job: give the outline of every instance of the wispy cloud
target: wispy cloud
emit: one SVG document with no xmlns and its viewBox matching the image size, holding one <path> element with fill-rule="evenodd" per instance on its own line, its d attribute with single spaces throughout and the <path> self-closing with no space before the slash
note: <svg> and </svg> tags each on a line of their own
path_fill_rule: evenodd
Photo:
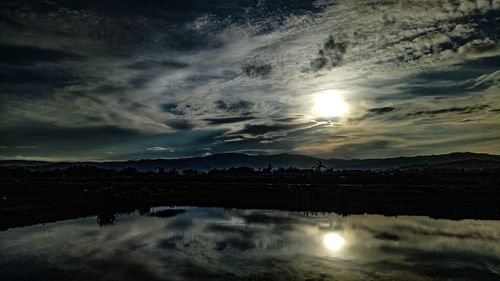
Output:
<svg viewBox="0 0 500 281">
<path fill-rule="evenodd" d="M 0 145 L 11 146 L 24 137 L 23 145 L 39 146 L 40 138 L 50 139 L 51 132 L 47 130 L 26 138 L 19 134 L 19 129 L 39 123 L 48 124 L 68 133 L 83 135 L 91 128 L 113 128 L 110 132 L 129 131 L 133 135 L 149 135 L 153 140 L 157 135 L 185 133 L 212 130 L 217 137 L 206 141 L 202 146 L 213 147 L 216 152 L 235 150 L 226 144 L 235 139 L 244 139 L 248 149 L 275 149 L 276 141 L 291 151 L 316 154 L 318 149 L 304 149 L 320 145 L 322 154 L 337 155 L 335 148 L 351 147 L 344 157 L 362 157 L 364 147 L 355 148 L 360 139 L 389 139 L 388 135 L 397 135 L 398 143 L 407 145 L 407 151 L 388 146 L 373 156 L 393 156 L 402 153 L 420 154 L 426 152 L 412 149 L 413 132 L 423 132 L 431 139 L 433 132 L 451 140 L 455 131 L 449 127 L 473 125 L 495 127 L 500 121 L 493 110 L 500 107 L 498 96 L 500 51 L 498 19 L 500 6 L 496 1 L 405 1 L 342 0 L 338 1 L 292 1 L 278 8 L 274 1 L 259 1 L 238 6 L 221 3 L 193 6 L 187 10 L 176 1 L 153 6 L 148 2 L 141 5 L 127 0 L 120 7 L 91 1 L 84 5 L 50 2 L 38 5 L 29 1 L 2 4 L 0 30 L 9 36 L 1 43 L 0 98 L 0 127 L 11 135 Z M 315 93 L 326 89 L 341 89 L 350 108 L 348 116 L 324 121 L 311 111 Z M 97 157 L 115 138 L 111 132 L 102 145 L 94 142 L 92 147 L 84 144 L 87 156 Z M 77 154 L 73 144 L 64 144 L 51 153 Z M 263 139 L 250 129 L 278 126 Z M 485 132 L 466 129 L 470 137 L 480 138 Z M 297 130 L 305 122 L 319 125 L 315 129 Z M 466 149 L 459 146 L 441 146 L 441 152 Z M 495 147 L 481 148 L 477 143 L 478 152 L 498 153 Z M 133 155 L 143 152 L 145 147 L 135 143 Z M 481 105 L 488 105 L 489 109 L 463 110 Z M 124 151 L 113 156 L 122 157 L 131 151 Z M 440 118 L 429 119 L 432 114 Z"/>
</svg>

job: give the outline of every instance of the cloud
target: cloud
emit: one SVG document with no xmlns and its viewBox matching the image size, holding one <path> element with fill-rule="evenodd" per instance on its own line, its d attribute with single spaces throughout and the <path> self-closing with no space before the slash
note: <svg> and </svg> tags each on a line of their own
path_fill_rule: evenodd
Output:
<svg viewBox="0 0 500 281">
<path fill-rule="evenodd" d="M 218 100 L 214 102 L 217 109 L 225 110 L 225 111 L 234 113 L 235 112 L 244 112 L 250 110 L 254 105 L 254 103 L 249 101 L 243 100 L 241 100 L 233 102 L 227 102 L 223 100 Z"/>
<path fill-rule="evenodd" d="M 387 113 L 391 112 L 395 110 L 395 108 L 393 107 L 387 106 L 389 107 L 372 108 L 367 111 L 370 113 L 376 114 L 378 115 Z"/>
<path fill-rule="evenodd" d="M 171 113 L 175 115 L 183 115 L 186 113 L 182 110 L 178 109 L 179 107 L 179 105 L 175 103 L 167 103 L 161 105 L 161 109 L 165 112 Z"/>
<path fill-rule="evenodd" d="M 208 118 L 204 120 L 213 125 L 222 124 L 226 124 L 237 123 L 241 122 L 255 119 L 255 117 L 249 116 L 241 116 L 237 117 L 233 117 L 213 118 Z"/>
<path fill-rule="evenodd" d="M 233 236 L 220 241 L 216 242 L 215 249 L 217 251 L 221 251 L 219 252 L 230 250 L 231 248 L 234 249 L 239 252 L 247 251 L 256 248 L 256 247 L 255 243 L 251 239 L 234 236 Z"/>
<path fill-rule="evenodd" d="M 270 74 L 272 70 L 272 66 L 269 64 L 265 64 L 261 65 L 249 65 L 242 67 L 242 70 L 244 74 L 251 78 L 262 77 L 266 77 Z"/>
<path fill-rule="evenodd" d="M 35 227 L 29 231 L 12 231 L 1 233 L 3 239 L 15 235 L 17 239 L 5 239 L 5 250 L 0 253 L 0 268 L 11 268 L 16 270 L 2 270 L 3 275 L 10 279 L 17 280 L 27 276 L 46 280 L 65 279 L 81 275 L 83 280 L 96 277 L 125 280 L 207 279 L 228 280 L 236 279 L 251 280 L 280 280 L 340 278 L 350 280 L 372 280 L 374 275 L 383 275 L 383 279 L 400 280 L 467 279 L 498 280 L 498 273 L 493 270 L 500 261 L 495 249 L 500 238 L 497 229 L 497 223 L 489 221 L 461 221 L 439 220 L 423 217 L 388 217 L 376 215 L 362 215 L 342 216 L 334 214 L 318 214 L 311 217 L 302 213 L 258 210 L 234 210 L 190 207 L 180 216 L 164 219 L 155 217 L 134 215 L 121 217 L 113 226 L 98 228 L 93 217 L 45 225 L 42 230 Z M 333 257 L 322 243 L 324 235 L 334 230 L 347 239 L 343 251 L 356 256 L 356 260 L 343 256 Z M 39 259 L 46 254 L 48 248 L 55 259 Z M 68 238 L 59 241 L 52 240 L 55 235 Z M 18 268 L 24 268 L 27 263 L 32 264 L 20 274 Z"/>
<path fill-rule="evenodd" d="M 279 132 L 284 132 L 288 130 L 289 129 L 296 128 L 297 126 L 298 125 L 277 124 L 273 124 L 269 125 L 263 124 L 254 125 L 250 124 L 246 124 L 243 129 L 242 129 L 238 131 L 234 132 L 234 134 L 246 134 L 254 136 L 262 136 L 268 134 Z"/>
<path fill-rule="evenodd" d="M 178 242 L 181 243 L 184 239 L 185 238 L 181 235 L 175 235 L 168 238 L 160 240 L 157 245 L 158 248 L 163 249 L 167 249 L 169 250 L 177 248 L 177 244 Z"/>
<path fill-rule="evenodd" d="M 174 148 L 168 147 L 164 147 L 157 146 L 153 147 L 149 147 L 145 149 L 149 151 L 162 152 L 174 152 L 175 150 Z"/>
<path fill-rule="evenodd" d="M 332 150 L 350 144 L 390 139 L 398 145 L 387 146 L 370 155 L 397 156 L 401 153 L 424 154 L 430 147 L 412 148 L 413 141 L 420 138 L 450 140 L 436 151 L 444 153 L 471 147 L 464 143 L 453 145 L 457 131 L 465 131 L 469 139 L 492 139 L 482 127 L 498 125 L 495 112 L 484 109 L 459 110 L 476 105 L 489 105 L 492 110 L 500 106 L 497 99 L 499 54 L 498 45 L 498 5 L 493 1 L 407 1 L 404 6 L 397 2 L 372 0 L 306 1 L 238 1 L 235 5 L 220 2 L 206 3 L 200 0 L 138 3 L 126 0 L 119 6 L 92 0 L 83 5 L 79 1 L 65 2 L 14 1 L 0 8 L 0 32 L 8 35 L 0 46 L 0 125 L 4 131 L 23 122 L 42 123 L 71 130 L 76 135 L 86 134 L 90 128 L 107 127 L 134 132 L 126 145 L 115 144 L 113 157 L 155 157 L 155 153 L 144 148 L 157 146 L 176 147 L 173 156 L 199 155 L 198 147 L 211 147 L 213 153 L 229 151 L 260 151 L 299 152 L 318 155 L 338 153 Z M 322 120 L 311 111 L 313 94 L 327 89 L 341 90 L 349 107 L 349 115 L 333 120 Z M 100 143 L 82 144 L 83 149 L 75 151 L 73 141 L 52 152 L 56 154 L 95 157 L 102 151 L 110 151 L 111 134 Z M 22 156 L 50 157 L 50 148 L 33 142 L 29 144 L 41 148 Z M 498 153 L 495 145 L 473 146 L 476 152 Z M 365 155 L 360 146 L 342 155 L 349 158 Z M 203 141 L 179 150 L 180 133 L 188 143 Z M 50 136 L 50 127 L 34 128 L 42 136 Z M 161 137 L 176 143 L 156 141 Z M 440 118 L 428 118 L 432 113 Z M 13 156 L 2 152 L 1 157 Z"/>
<path fill-rule="evenodd" d="M 330 69 L 333 67 L 339 66 L 342 62 L 346 49 L 347 44 L 343 42 L 337 42 L 334 37 L 330 35 L 323 45 L 323 47 L 318 52 L 318 57 L 314 59 L 310 62 L 310 71 L 319 71 L 325 69 Z"/>
<path fill-rule="evenodd" d="M 67 60 L 82 60 L 83 56 L 69 52 L 55 49 L 51 49 L 39 47 L 24 45 L 11 45 L 8 44 L 4 45 L 0 45 L 0 61 L 4 64 L 29 65 L 37 63 L 55 63 Z"/>
<path fill-rule="evenodd" d="M 481 111 L 488 108 L 490 106 L 489 105 L 482 105 L 478 105 L 462 107 L 453 107 L 440 109 L 423 111 L 419 111 L 406 114 L 409 116 L 432 115 L 434 115 L 447 113 L 451 113 L 468 114 L 476 112 Z"/>
<path fill-rule="evenodd" d="M 173 220 L 170 220 L 166 227 L 167 230 L 184 231 L 186 231 L 193 227 L 195 224 L 192 219 L 180 218 L 181 219 L 177 218 Z"/>
<path fill-rule="evenodd" d="M 467 43 L 459 48 L 458 47 L 457 53 L 462 56 L 470 58 L 477 58 L 481 57 L 488 56 L 500 55 L 500 44 L 497 42 L 489 38 L 483 39 L 476 39 Z"/>
<path fill-rule="evenodd" d="M 395 241 L 399 241 L 402 239 L 396 234 L 394 234 L 386 232 L 379 232 L 374 235 L 374 237 L 381 240 Z"/>
<path fill-rule="evenodd" d="M 206 226 L 206 230 L 210 232 L 219 233 L 222 235 L 226 235 L 229 234 L 233 235 L 237 235 L 241 237 L 250 238 L 257 232 L 252 229 L 247 228 L 249 227 L 244 227 L 237 225 L 224 225 L 217 223 L 211 223 Z"/>
<path fill-rule="evenodd" d="M 137 61 L 130 64 L 128 67 L 135 70 L 143 70 L 159 68 L 164 69 L 172 69 L 172 70 L 185 68 L 189 66 L 188 64 L 182 62 L 172 61 L 167 61 L 145 60 L 140 60 L 142 61 Z"/>
<path fill-rule="evenodd" d="M 189 130 L 195 127 L 196 126 L 189 121 L 190 120 L 182 119 L 174 119 L 166 121 L 166 124 L 172 128 L 178 130 Z"/>
<path fill-rule="evenodd" d="M 37 91 L 36 87 L 45 86 L 50 90 L 80 83 L 84 80 L 70 70 L 62 68 L 58 68 L 54 69 L 45 67 L 30 67 L 30 68 L 6 66 L 0 70 L 0 83 L 3 83 L 10 91 L 2 93 L 5 95 L 10 92 L 29 94 L 34 92 L 39 93 L 44 91 Z"/>
<path fill-rule="evenodd" d="M 80 128 L 64 127 L 46 123 L 36 122 L 25 122 L 23 123 L 17 123 L 8 127 L 0 127 L 0 132 L 4 137 L 0 142 L 1 144 L 13 147 L 34 147 L 29 154 L 33 159 L 37 158 L 49 160 L 71 160 L 77 158 L 84 160 L 104 160 L 107 156 L 104 152 L 118 143 L 127 143 L 144 137 L 140 132 L 133 130 L 110 126 L 97 126 Z M 2 152 L 2 156 L 20 158 L 16 156 L 29 157 L 26 155 L 19 155 L 20 152 L 15 150 Z M 89 149 L 95 152 L 92 154 L 88 154 Z"/>
</svg>

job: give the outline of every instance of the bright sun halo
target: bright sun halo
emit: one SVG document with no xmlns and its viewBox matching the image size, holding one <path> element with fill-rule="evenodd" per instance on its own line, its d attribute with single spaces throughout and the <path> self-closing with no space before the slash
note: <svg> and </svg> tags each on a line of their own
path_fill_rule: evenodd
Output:
<svg viewBox="0 0 500 281">
<path fill-rule="evenodd" d="M 314 114 L 321 117 L 340 117 L 346 114 L 348 110 L 348 106 L 344 99 L 342 95 L 339 91 L 331 90 L 326 90 L 328 91 L 319 92 L 315 97 L 313 108 Z"/>
<path fill-rule="evenodd" d="M 345 243 L 345 239 L 340 235 L 339 234 L 334 232 L 330 232 L 325 235 L 323 240 L 323 244 L 324 244 L 326 248 L 332 251 L 338 251 L 343 247 Z"/>
</svg>

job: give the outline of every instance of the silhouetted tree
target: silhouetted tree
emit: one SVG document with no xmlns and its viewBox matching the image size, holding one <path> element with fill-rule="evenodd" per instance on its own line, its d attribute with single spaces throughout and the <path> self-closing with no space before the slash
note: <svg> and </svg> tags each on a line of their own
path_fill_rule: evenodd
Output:
<svg viewBox="0 0 500 281">
<path fill-rule="evenodd" d="M 316 173 L 321 173 L 322 169 L 327 169 L 327 167 L 323 165 L 321 160 L 319 160 L 318 163 L 317 163 L 312 167 L 313 171 L 318 172 Z"/>
</svg>

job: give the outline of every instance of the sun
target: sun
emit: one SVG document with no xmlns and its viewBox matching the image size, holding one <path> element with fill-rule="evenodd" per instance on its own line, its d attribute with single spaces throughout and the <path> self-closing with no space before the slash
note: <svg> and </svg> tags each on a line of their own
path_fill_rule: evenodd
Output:
<svg viewBox="0 0 500 281">
<path fill-rule="evenodd" d="M 328 90 L 317 93 L 315 96 L 313 108 L 312 110 L 314 114 L 320 117 L 341 117 L 348 112 L 348 106 L 343 97 L 342 92 L 335 90 Z"/>
<path fill-rule="evenodd" d="M 345 243 L 345 239 L 340 235 L 339 234 L 334 232 L 330 232 L 325 235 L 323 240 L 323 244 L 324 244 L 326 248 L 332 251 L 339 251 L 343 247 Z"/>
</svg>

